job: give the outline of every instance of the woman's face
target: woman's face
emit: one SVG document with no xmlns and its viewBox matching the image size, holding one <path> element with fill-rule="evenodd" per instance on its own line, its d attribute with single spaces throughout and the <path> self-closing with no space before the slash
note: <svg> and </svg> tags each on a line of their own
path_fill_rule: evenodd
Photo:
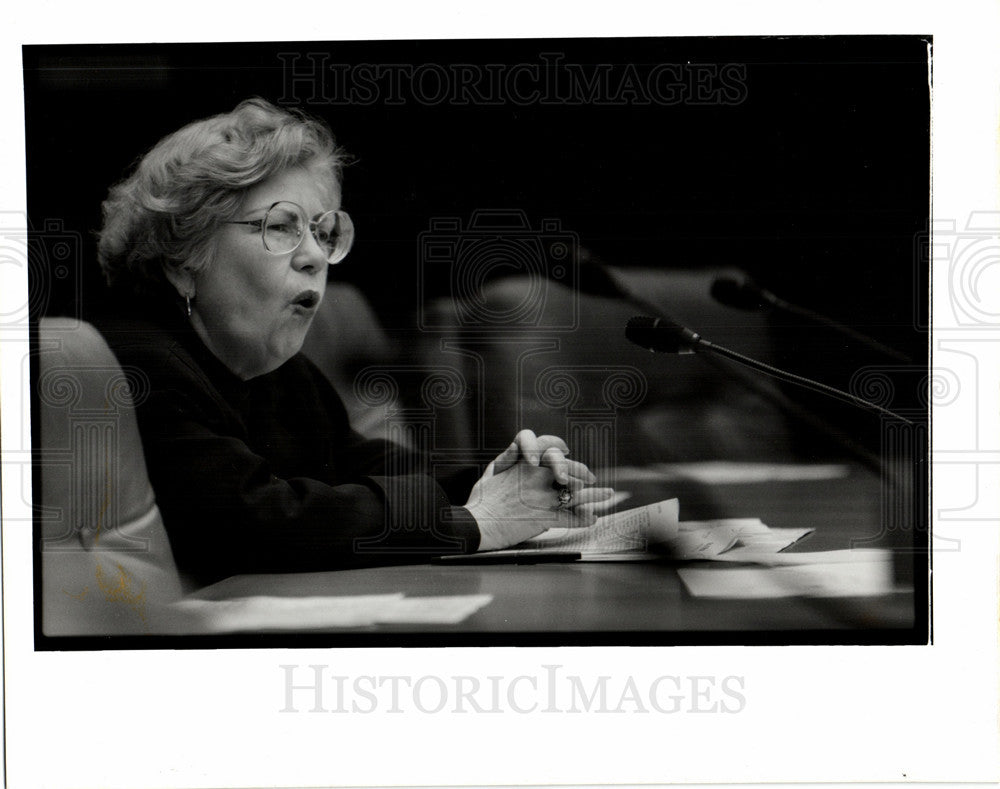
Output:
<svg viewBox="0 0 1000 789">
<path fill-rule="evenodd" d="M 308 230 L 297 249 L 287 254 L 273 254 L 264 248 L 258 225 L 226 224 L 216 232 L 214 256 L 194 278 L 195 295 L 191 302 L 193 326 L 212 352 L 242 379 L 249 379 L 276 369 L 299 351 L 325 291 L 327 272 L 327 259 Z M 262 219 L 268 208 L 277 201 L 291 201 L 302 207 L 309 218 L 340 207 L 339 187 L 322 184 L 314 173 L 303 167 L 295 167 L 274 176 L 248 190 L 238 220 Z"/>
</svg>

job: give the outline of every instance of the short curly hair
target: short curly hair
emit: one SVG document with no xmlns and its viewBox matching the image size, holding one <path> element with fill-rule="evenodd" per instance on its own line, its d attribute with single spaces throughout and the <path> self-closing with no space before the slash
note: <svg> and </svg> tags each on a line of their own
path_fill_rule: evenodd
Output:
<svg viewBox="0 0 1000 789">
<path fill-rule="evenodd" d="M 233 111 L 194 122 L 163 138 L 139 161 L 131 175 L 111 188 L 102 206 L 103 223 L 98 242 L 98 260 L 109 284 L 130 286 L 135 292 L 148 294 L 167 293 L 164 266 L 186 266 L 197 272 L 212 259 L 214 230 L 239 214 L 247 189 L 288 168 L 303 165 L 316 170 L 319 178 L 333 189 L 339 187 L 347 157 L 324 122 L 297 111 L 280 108 L 258 97 L 241 102 Z"/>
</svg>

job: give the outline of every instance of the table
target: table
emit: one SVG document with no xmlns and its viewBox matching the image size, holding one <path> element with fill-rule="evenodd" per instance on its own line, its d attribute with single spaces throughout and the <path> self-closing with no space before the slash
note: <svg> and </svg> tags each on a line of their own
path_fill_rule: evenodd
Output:
<svg viewBox="0 0 1000 789">
<path fill-rule="evenodd" d="M 909 589 L 877 597 L 822 599 L 718 600 L 691 598 L 677 574 L 678 563 L 667 560 L 654 562 L 471 566 L 413 565 L 315 573 L 235 576 L 199 591 L 194 597 L 215 600 L 252 595 L 298 596 L 403 593 L 407 596 L 490 594 L 493 601 L 457 625 L 382 625 L 311 634 L 310 643 L 355 645 L 552 644 L 926 643 L 926 587 L 921 567 Z M 812 526 L 815 534 L 789 550 L 815 551 L 912 543 L 913 534 L 879 533 L 884 494 L 879 477 L 861 467 L 849 467 L 843 476 L 824 479 L 710 484 L 675 478 L 668 484 L 658 480 L 634 480 L 626 486 L 635 493 L 629 507 L 675 494 L 680 499 L 682 520 L 754 515 L 773 527 Z M 254 643 L 301 643 L 298 634 L 244 635 Z M 902 552 L 900 566 L 920 566 L 920 554 Z"/>
</svg>

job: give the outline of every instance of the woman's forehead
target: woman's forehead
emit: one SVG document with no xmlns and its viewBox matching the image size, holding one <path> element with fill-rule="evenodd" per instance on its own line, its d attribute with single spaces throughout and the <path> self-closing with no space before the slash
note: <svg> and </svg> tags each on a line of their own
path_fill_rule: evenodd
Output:
<svg viewBox="0 0 1000 789">
<path fill-rule="evenodd" d="M 340 185 L 320 168 L 294 167 L 275 174 L 248 190 L 243 201 L 244 210 L 266 209 L 274 203 L 280 201 L 289 201 L 299 204 L 310 216 L 340 207 Z"/>
</svg>

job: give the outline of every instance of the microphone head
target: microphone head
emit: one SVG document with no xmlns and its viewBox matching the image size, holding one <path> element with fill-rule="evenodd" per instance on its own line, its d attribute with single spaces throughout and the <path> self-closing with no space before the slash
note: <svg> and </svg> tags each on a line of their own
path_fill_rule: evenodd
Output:
<svg viewBox="0 0 1000 789">
<path fill-rule="evenodd" d="M 646 316 L 638 316 L 628 319 L 625 332 L 626 338 L 635 344 L 651 351 L 666 353 L 693 353 L 693 348 L 700 340 L 699 335 L 684 327 L 666 319 Z"/>
<path fill-rule="evenodd" d="M 762 291 L 753 282 L 746 278 L 738 279 L 731 277 L 719 277 L 713 282 L 710 292 L 714 299 L 724 305 L 738 309 L 759 311 L 769 306 Z"/>
</svg>

